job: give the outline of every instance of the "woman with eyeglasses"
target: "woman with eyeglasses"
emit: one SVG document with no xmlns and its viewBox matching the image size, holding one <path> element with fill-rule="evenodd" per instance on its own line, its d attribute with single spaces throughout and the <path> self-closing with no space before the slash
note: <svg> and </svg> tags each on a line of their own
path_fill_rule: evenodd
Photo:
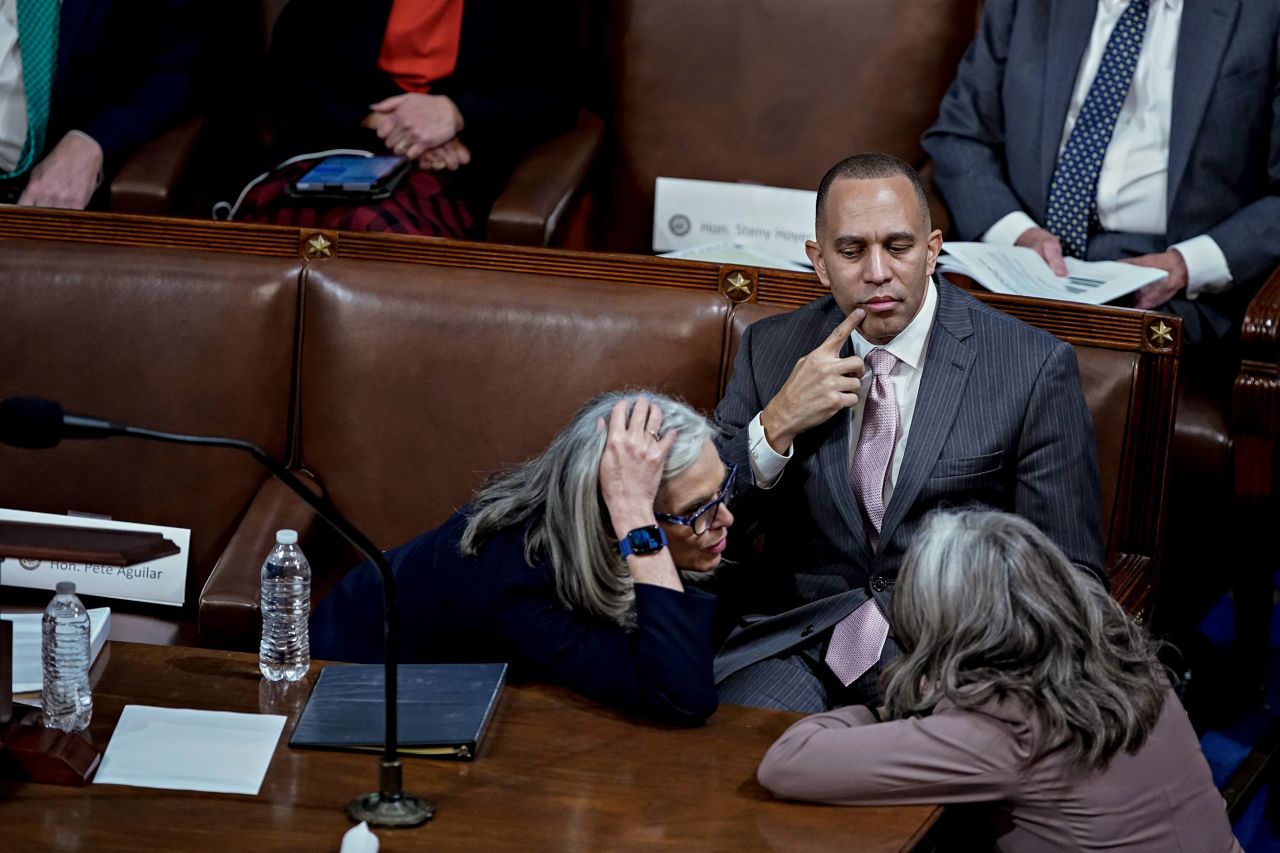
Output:
<svg viewBox="0 0 1280 853">
<path fill-rule="evenodd" d="M 588 402 L 540 456 L 496 476 L 443 525 L 386 554 L 395 572 L 403 622 L 402 662 L 509 662 L 512 677 L 550 680 L 633 714 L 684 724 L 699 724 L 716 709 L 717 697 L 712 675 L 714 596 L 683 585 L 679 571 L 706 573 L 719 565 L 732 515 L 724 502 L 735 473 L 723 465 L 711 441 L 712 426 L 689 406 L 661 395 L 609 393 Z M 382 591 L 376 569 L 367 563 L 348 574 L 316 610 L 311 622 L 311 646 L 314 657 L 368 663 L 382 660 Z"/>
</svg>

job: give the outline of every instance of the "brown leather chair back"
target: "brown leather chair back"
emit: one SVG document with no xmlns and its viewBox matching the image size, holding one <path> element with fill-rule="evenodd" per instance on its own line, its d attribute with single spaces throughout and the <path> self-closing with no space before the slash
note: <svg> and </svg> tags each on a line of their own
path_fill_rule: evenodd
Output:
<svg viewBox="0 0 1280 853">
<path fill-rule="evenodd" d="M 621 286 L 559 276 L 407 264 L 333 260 L 311 266 L 305 276 L 299 400 L 299 465 L 315 474 L 336 505 L 381 546 L 388 548 L 439 524 L 492 473 L 539 453 L 585 401 L 604 390 L 644 387 L 680 396 L 707 413 L 715 406 L 727 301 L 714 292 Z"/>
<path fill-rule="evenodd" d="M 654 180 L 660 176 L 751 182 L 813 190 L 826 170 L 842 158 L 861 151 L 890 152 L 918 166 L 924 157 L 918 139 L 936 116 L 937 107 L 974 32 L 978 0 L 762 0 L 748 4 L 732 0 L 620 0 L 600 6 L 607 10 L 603 30 L 612 110 L 601 223 L 606 248 L 646 252 L 651 244 Z"/>
<path fill-rule="evenodd" d="M 0 303 L 0 398 L 29 394 L 58 400 L 67 410 L 168 431 L 229 436 L 256 443 L 282 459 L 287 453 L 299 272 L 299 261 L 224 253 L 95 245 L 73 242 L 0 240 L 4 278 Z M 168 445 L 123 438 L 100 441 L 69 441 L 54 449 L 37 451 L 0 447 L 0 506 L 53 513 L 82 511 L 124 520 L 192 528 L 187 590 L 188 613 L 248 501 L 268 475 L 254 460 L 235 451 Z"/>
<path fill-rule="evenodd" d="M 1125 429 L 1135 403 L 1135 381 L 1137 377 L 1138 357 L 1135 353 L 1081 345 L 1075 348 L 1085 399 L 1093 418 L 1101 480 L 1104 545 L 1109 545 L 1116 526 L 1114 510 L 1123 464 Z"/>
</svg>

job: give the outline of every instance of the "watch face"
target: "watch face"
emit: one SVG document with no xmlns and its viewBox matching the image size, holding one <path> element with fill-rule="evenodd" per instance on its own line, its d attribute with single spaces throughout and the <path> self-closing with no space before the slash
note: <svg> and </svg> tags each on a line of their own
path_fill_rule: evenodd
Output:
<svg viewBox="0 0 1280 853">
<path fill-rule="evenodd" d="M 631 530 L 620 544 L 620 549 L 623 556 L 648 554 L 658 551 L 666 545 L 665 537 L 660 528 L 654 525 Z"/>
</svg>

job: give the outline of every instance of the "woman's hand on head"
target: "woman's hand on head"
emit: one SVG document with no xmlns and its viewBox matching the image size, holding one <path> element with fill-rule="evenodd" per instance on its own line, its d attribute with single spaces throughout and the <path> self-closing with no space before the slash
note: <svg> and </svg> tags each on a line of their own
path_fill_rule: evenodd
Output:
<svg viewBox="0 0 1280 853">
<path fill-rule="evenodd" d="M 370 106 L 373 113 L 361 124 L 374 130 L 390 152 L 404 156 L 411 160 L 417 160 L 427 151 L 437 148 L 457 136 L 463 127 L 463 117 L 454 102 L 445 96 L 412 92 L 390 97 Z"/>
<path fill-rule="evenodd" d="M 607 424 L 601 419 L 596 428 L 608 430 L 599 468 L 599 485 L 616 537 L 621 541 L 631 530 L 656 524 L 654 504 L 662 479 L 663 468 L 676 436 L 674 430 L 661 433 L 662 411 L 645 397 L 635 397 L 634 401 L 620 400 L 611 410 Z M 626 561 L 634 581 L 682 591 L 683 587 L 668 547 L 649 554 L 629 556 Z M 633 402 L 629 419 L 627 411 L 629 402 Z"/>
<path fill-rule="evenodd" d="M 675 430 L 661 433 L 662 409 L 643 397 L 636 397 L 629 419 L 627 412 L 628 401 L 619 401 L 611 410 L 607 425 L 602 418 L 597 428 L 608 430 L 599 468 L 599 480 L 601 495 L 609 511 L 615 534 L 619 539 L 635 528 L 655 524 L 654 503 L 661 483 L 665 462 L 675 440 Z"/>
</svg>

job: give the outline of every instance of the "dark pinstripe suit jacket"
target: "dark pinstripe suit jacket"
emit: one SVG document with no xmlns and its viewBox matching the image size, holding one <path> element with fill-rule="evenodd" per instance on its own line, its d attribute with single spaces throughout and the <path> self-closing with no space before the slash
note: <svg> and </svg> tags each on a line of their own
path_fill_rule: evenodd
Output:
<svg viewBox="0 0 1280 853">
<path fill-rule="evenodd" d="M 738 581 L 754 588 L 729 591 L 726 601 L 748 601 L 751 607 L 716 659 L 717 682 L 745 666 L 811 640 L 874 594 L 886 612 L 899 565 L 922 519 L 934 507 L 980 505 L 1015 512 L 1039 525 L 1072 561 L 1104 578 L 1100 488 L 1092 420 L 1084 402 L 1073 348 L 1052 336 L 988 307 L 947 283 L 938 283 L 939 298 L 906 450 L 890 504 L 886 508 L 878 550 L 872 551 L 865 516 L 849 485 L 849 415 L 845 412 L 796 438 L 793 456 L 779 482 L 769 491 L 756 487 L 750 472 L 747 425 L 778 392 L 798 359 L 808 353 L 837 326 L 843 314 L 829 295 L 791 313 L 763 319 L 749 327 L 744 335 L 726 395 L 716 410 L 721 456 L 741 469 L 732 505 L 738 519 L 730 534 L 740 540 L 764 534 L 764 550 L 757 566 L 739 566 Z"/>
</svg>

